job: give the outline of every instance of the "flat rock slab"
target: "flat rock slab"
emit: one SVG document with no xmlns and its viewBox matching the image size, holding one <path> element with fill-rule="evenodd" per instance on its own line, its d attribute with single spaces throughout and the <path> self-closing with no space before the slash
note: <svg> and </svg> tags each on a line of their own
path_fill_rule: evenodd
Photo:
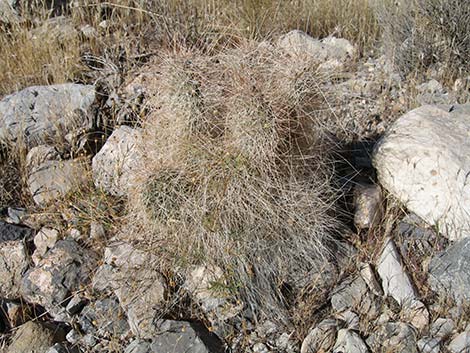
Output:
<svg viewBox="0 0 470 353">
<path fill-rule="evenodd" d="M 109 193 L 116 196 L 124 196 L 129 188 L 135 183 L 135 176 L 139 174 L 140 156 L 137 147 L 141 139 L 141 133 L 139 129 L 134 129 L 127 126 L 121 126 L 115 130 L 98 153 L 95 156 L 92 161 L 93 175 L 95 186 L 103 189 Z"/>
<path fill-rule="evenodd" d="M 470 235 L 470 117 L 469 106 L 464 105 L 455 107 L 441 106 L 424 106 L 411 111 L 400 118 L 394 123 L 376 147 L 373 162 L 377 172 L 380 184 L 407 206 L 408 209 L 416 214 L 429 224 L 438 226 L 439 231 L 453 241 Z"/>
<path fill-rule="evenodd" d="M 92 127 L 94 117 L 92 106 L 95 101 L 95 91 L 94 86 L 68 83 L 48 86 L 34 86 L 4 97 L 0 102 L 0 143 L 11 144 L 22 142 L 29 148 L 59 139 L 63 139 L 67 133 L 78 129 Z"/>
<path fill-rule="evenodd" d="M 37 205 L 43 205 L 51 202 L 58 198 L 65 196 L 69 192 L 79 187 L 79 185 L 85 180 L 85 168 L 83 160 L 67 160 L 65 161 L 46 161 L 36 168 L 31 172 L 27 181 L 30 192 L 34 200 Z"/>
<path fill-rule="evenodd" d="M 444 295 L 449 295 L 459 302 L 470 300 L 470 238 L 466 238 L 450 246 L 444 251 L 433 258 L 430 263 L 429 270 L 429 282 L 433 290 Z"/>
<path fill-rule="evenodd" d="M 382 285 L 385 295 L 389 295 L 395 299 L 400 305 L 408 304 L 417 299 L 416 291 L 408 275 L 402 266 L 401 262 L 401 258 L 396 246 L 392 239 L 389 238 L 385 240 L 385 244 L 377 265 L 377 271 L 382 281 Z"/>
</svg>

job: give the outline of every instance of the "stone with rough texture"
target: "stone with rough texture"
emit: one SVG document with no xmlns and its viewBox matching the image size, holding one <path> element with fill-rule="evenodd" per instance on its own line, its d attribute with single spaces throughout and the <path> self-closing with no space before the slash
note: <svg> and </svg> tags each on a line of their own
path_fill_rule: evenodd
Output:
<svg viewBox="0 0 470 353">
<path fill-rule="evenodd" d="M 34 244 L 36 248 L 32 257 L 33 261 L 37 265 L 41 259 L 46 253 L 50 249 L 54 247 L 59 238 L 59 232 L 55 229 L 43 227 L 34 237 Z"/>
<path fill-rule="evenodd" d="M 152 255 L 141 250 L 135 248 L 129 243 L 122 241 L 114 241 L 105 249 L 104 258 L 104 265 L 100 267 L 93 279 L 93 287 L 102 291 L 109 290 L 113 292 L 117 297 L 128 318 L 128 323 L 133 333 L 140 338 L 149 339 L 155 335 L 155 329 L 153 322 L 159 306 L 165 298 L 166 288 L 166 284 L 161 274 L 151 268 L 151 263 L 156 260 Z"/>
<path fill-rule="evenodd" d="M 80 326 L 82 332 L 86 334 L 90 334 L 101 337 L 108 338 L 116 338 L 129 333 L 129 327 L 122 309 L 116 299 L 112 298 L 106 298 L 104 299 L 95 301 L 86 306 L 82 311 L 77 321 Z"/>
<path fill-rule="evenodd" d="M 95 156 L 92 161 L 93 175 L 95 186 L 103 189 L 109 193 L 116 196 L 124 196 L 127 192 L 136 182 L 135 177 L 138 172 L 140 164 L 140 155 L 136 147 L 141 139 L 141 134 L 140 130 L 131 128 L 127 126 L 119 126 L 112 134 L 101 149 Z"/>
<path fill-rule="evenodd" d="M 470 238 L 468 239 L 463 239 L 447 248 L 446 250 L 432 258 L 429 268 L 429 282 L 433 290 L 445 295 L 449 295 L 459 302 L 465 301 L 470 299 L 470 270 Z"/>
<path fill-rule="evenodd" d="M 414 287 L 408 275 L 405 271 L 401 264 L 401 258 L 395 245 L 392 239 L 387 238 L 381 255 L 377 265 L 377 270 L 382 281 L 382 285 L 385 295 L 389 295 L 392 297 L 401 305 L 405 304 L 416 299 L 417 295 Z"/>
<path fill-rule="evenodd" d="M 335 345 L 333 349 L 333 353 L 345 353 L 343 352 L 352 353 L 364 353 L 369 352 L 369 350 L 364 342 L 360 336 L 356 332 L 346 329 L 342 329 L 338 331 L 337 339 Z"/>
<path fill-rule="evenodd" d="M 400 353 L 417 353 L 418 351 L 416 343 L 416 338 L 417 334 L 415 329 L 410 325 L 400 322 L 388 322 L 376 328 L 367 340 L 367 342 L 372 351 L 376 352 L 387 351 L 387 349 L 393 348 L 393 352 Z"/>
<path fill-rule="evenodd" d="M 333 319 L 326 319 L 321 322 L 314 328 L 310 330 L 308 334 L 305 338 L 302 343 L 301 349 L 300 353 L 314 353 L 323 351 L 328 353 L 332 348 L 335 343 L 338 329 L 338 321 Z"/>
<path fill-rule="evenodd" d="M 465 331 L 454 337 L 447 347 L 450 353 L 469 353 L 470 351 L 470 332 Z"/>
<path fill-rule="evenodd" d="M 455 325 L 454 321 L 452 319 L 442 318 L 437 318 L 432 324 L 430 330 L 430 335 L 433 337 L 442 338 L 440 339 L 445 339 L 452 335 Z"/>
<path fill-rule="evenodd" d="M 18 328 L 12 338 L 10 346 L 8 348 L 8 353 L 44 353 L 53 345 L 64 340 L 64 333 L 63 331 L 52 326 L 37 322 L 29 321 Z"/>
<path fill-rule="evenodd" d="M 4 298 L 15 299 L 19 297 L 22 278 L 23 274 L 28 268 L 27 250 L 23 241 L 9 241 L 0 243 L 0 297 Z"/>
<path fill-rule="evenodd" d="M 181 321 L 175 321 L 167 320 L 157 324 L 159 334 L 152 339 L 151 347 L 151 351 L 157 353 L 191 352 L 192 353 L 223 353 L 224 351 L 223 345 L 216 335 L 207 331 L 204 326 L 200 324 Z"/>
<path fill-rule="evenodd" d="M 82 160 L 68 160 L 64 161 L 46 161 L 30 173 L 27 181 L 29 190 L 36 204 L 43 205 L 65 195 L 78 187 L 85 180 L 84 165 Z"/>
<path fill-rule="evenodd" d="M 421 301 L 417 300 L 413 300 L 410 302 L 405 304 L 402 311 L 402 320 L 408 322 L 412 325 L 419 330 L 425 329 L 429 324 L 430 315 L 428 310 L 425 305 Z"/>
<path fill-rule="evenodd" d="M 357 185 L 355 189 L 355 205 L 354 224 L 359 229 L 368 229 L 377 225 L 380 221 L 383 215 L 382 202 L 382 197 L 380 187 L 376 185 Z"/>
<path fill-rule="evenodd" d="M 53 248 L 47 252 L 43 259 L 38 263 L 37 267 L 30 269 L 25 275 L 22 281 L 22 291 L 24 298 L 33 303 L 37 303 L 49 308 L 61 306 L 71 293 L 80 289 L 80 285 L 87 282 L 96 263 L 95 255 L 91 252 L 82 248 L 74 241 L 70 239 L 66 239 L 57 242 Z"/>
<path fill-rule="evenodd" d="M 421 353 L 440 353 L 441 351 L 441 340 L 437 338 L 426 337 L 422 337 L 417 343 L 418 348 L 420 352 Z"/>
<path fill-rule="evenodd" d="M 295 56 L 308 56 L 320 62 L 324 63 L 328 61 L 336 61 L 343 62 L 351 58 L 355 55 L 356 51 L 353 45 L 346 39 L 332 37 L 328 37 L 321 40 L 316 39 L 299 30 L 294 30 L 281 37 L 277 45 L 286 52 Z"/>
<path fill-rule="evenodd" d="M 95 100 L 95 90 L 93 86 L 68 83 L 48 86 L 34 86 L 4 97 L 0 102 L 0 143 L 13 144 L 22 141 L 29 148 L 62 138 L 70 131 L 92 127 L 94 118 L 92 107 Z"/>
<path fill-rule="evenodd" d="M 1 221 L 0 222 L 0 244 L 7 241 L 16 241 L 26 239 L 31 237 L 34 235 L 34 231 L 30 228 L 18 225 L 11 224 Z"/>
<path fill-rule="evenodd" d="M 455 240 L 470 236 L 470 181 L 468 177 L 470 173 L 470 112 L 469 106 L 457 106 L 450 107 L 424 106 L 409 112 L 397 120 L 377 145 L 374 155 L 374 164 L 381 185 L 406 205 L 409 210 L 415 213 L 431 225 L 437 225 L 440 232 L 450 239 Z"/>
<path fill-rule="evenodd" d="M 36 146 L 30 149 L 26 157 L 26 167 L 30 172 L 39 167 L 46 161 L 57 161 L 61 160 L 61 156 L 55 147 L 46 145 L 39 145 L 41 146 Z"/>
<path fill-rule="evenodd" d="M 0 0 L 0 24 L 4 23 L 8 24 L 17 22 L 19 18 L 17 12 L 14 7 L 16 0 Z"/>
</svg>

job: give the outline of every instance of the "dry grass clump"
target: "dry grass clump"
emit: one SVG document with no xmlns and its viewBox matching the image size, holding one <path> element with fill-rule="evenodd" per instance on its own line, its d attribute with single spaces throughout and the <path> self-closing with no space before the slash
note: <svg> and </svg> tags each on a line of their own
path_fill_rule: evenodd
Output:
<svg viewBox="0 0 470 353">
<path fill-rule="evenodd" d="M 379 4 L 377 13 L 379 21 L 383 29 L 384 41 L 390 54 L 394 59 L 395 65 L 404 75 L 417 72 L 424 72 L 429 68 L 437 65 L 438 70 L 443 79 L 468 74 L 470 67 L 467 59 L 470 54 L 470 39 L 468 35 L 470 28 L 470 3 L 465 0 L 415 0 L 411 1 L 400 1 L 395 5 L 385 2 Z"/>
<path fill-rule="evenodd" d="M 135 236 L 146 240 L 150 248 L 157 252 L 165 268 L 180 269 L 201 263 L 218 266 L 225 272 L 224 285 L 229 295 L 237 297 L 258 314 L 262 313 L 281 320 L 288 299 L 293 299 L 288 289 L 298 289 L 307 284 L 329 257 L 330 246 L 335 243 L 334 232 L 337 222 L 332 215 L 336 195 L 330 184 L 332 173 L 330 154 L 335 147 L 329 141 L 324 109 L 324 97 L 319 91 L 321 77 L 315 72 L 315 64 L 305 60 L 292 59 L 269 45 L 246 45 L 213 56 L 192 52 L 182 52 L 161 58 L 154 70 L 160 73 L 151 87 L 155 95 L 149 99 L 153 112 L 142 122 L 144 137 L 143 154 L 145 158 L 141 186 L 130 199 L 131 214 L 137 229 Z"/>
</svg>

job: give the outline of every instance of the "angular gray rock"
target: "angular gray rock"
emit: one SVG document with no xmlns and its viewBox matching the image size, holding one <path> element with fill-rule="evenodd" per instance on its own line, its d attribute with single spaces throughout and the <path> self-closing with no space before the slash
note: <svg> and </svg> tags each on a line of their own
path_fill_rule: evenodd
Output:
<svg viewBox="0 0 470 353">
<path fill-rule="evenodd" d="M 30 192 L 34 200 L 37 205 L 44 205 L 60 197 L 62 197 L 73 190 L 78 188 L 85 180 L 85 160 L 78 160 L 55 161 L 47 161 L 43 163 L 38 167 L 33 169 L 29 175 L 27 183 Z"/>
<path fill-rule="evenodd" d="M 21 290 L 24 298 L 30 302 L 40 304 L 49 309 L 60 307 L 65 305 L 65 301 L 70 294 L 80 289 L 80 285 L 87 283 L 96 264 L 96 255 L 93 253 L 80 247 L 76 242 L 70 239 L 66 239 L 57 242 L 55 246 L 46 253 L 44 257 L 35 268 L 30 269 L 23 277 Z"/>
<path fill-rule="evenodd" d="M 24 241 L 7 241 L 5 242 L 0 242 L 0 298 L 16 299 L 20 296 L 22 277 L 28 268 L 29 265 L 27 257 L 27 250 Z"/>
<path fill-rule="evenodd" d="M 441 339 L 428 337 L 422 337 L 417 343 L 418 348 L 420 352 L 421 353 L 440 353 L 441 351 Z"/>
<path fill-rule="evenodd" d="M 335 344 L 338 329 L 338 321 L 333 319 L 326 319 L 321 322 L 314 328 L 310 330 L 308 334 L 303 341 L 301 347 L 301 353 L 314 353 L 323 351 L 325 352 L 329 352 Z"/>
<path fill-rule="evenodd" d="M 109 193 L 116 196 L 124 196 L 129 188 L 133 186 L 136 182 L 135 178 L 139 174 L 140 162 L 140 154 L 136 146 L 138 145 L 141 138 L 141 134 L 140 130 L 131 128 L 127 126 L 119 126 L 112 134 L 101 149 L 95 156 L 92 161 L 93 175 L 95 186 L 103 189 Z"/>
<path fill-rule="evenodd" d="M 412 326 L 401 322 L 388 322 L 375 329 L 366 341 L 373 352 L 387 351 L 393 348 L 393 352 L 400 353 L 418 353 L 417 342 L 417 332 Z"/>
<path fill-rule="evenodd" d="M 433 290 L 444 295 L 449 295 L 459 302 L 462 302 L 470 299 L 470 270 L 470 238 L 468 239 L 463 239 L 450 246 L 444 251 L 432 258 L 429 267 L 429 282 Z"/>
<path fill-rule="evenodd" d="M 385 295 L 389 295 L 392 297 L 401 305 L 412 302 L 412 301 L 417 299 L 416 291 L 408 275 L 402 266 L 400 254 L 399 254 L 395 244 L 391 238 L 387 238 L 377 265 L 377 271 L 382 281 L 382 285 Z"/>
<path fill-rule="evenodd" d="M 366 353 L 370 351 L 360 336 L 356 332 L 346 329 L 342 329 L 338 331 L 337 340 L 333 349 L 333 353 Z"/>
<path fill-rule="evenodd" d="M 431 325 L 430 331 L 430 335 L 437 338 L 446 339 L 451 336 L 453 332 L 455 327 L 455 323 L 452 319 L 444 318 L 437 318 Z"/>
<path fill-rule="evenodd" d="M 94 277 L 93 282 L 93 288 L 103 291 L 109 290 L 115 294 L 127 315 L 129 325 L 133 333 L 140 338 L 149 339 L 155 335 L 155 328 L 153 324 L 158 308 L 162 303 L 165 298 L 166 289 L 166 285 L 162 275 L 152 268 L 152 264 L 156 259 L 150 254 L 135 248 L 129 243 L 121 241 L 114 241 L 105 249 L 104 260 L 104 265 L 99 268 Z"/>
<path fill-rule="evenodd" d="M 468 106 L 439 107 L 435 106 L 423 106 L 404 115 L 395 122 L 377 145 L 373 162 L 377 172 L 380 184 L 407 206 L 406 207 L 430 224 L 438 226 L 439 231 L 450 239 L 455 240 L 470 236 L 470 181 L 468 177 L 470 172 L 470 141 L 468 137 L 470 133 L 470 114 Z"/>
<path fill-rule="evenodd" d="M 222 343 L 215 334 L 208 332 L 203 325 L 181 321 L 175 321 L 167 320 L 157 324 L 159 335 L 152 339 L 151 347 L 151 351 L 155 353 L 169 353 L 180 352 L 203 353 L 224 353 L 224 348 Z"/>
<path fill-rule="evenodd" d="M 70 83 L 47 86 L 34 86 L 4 97 L 0 102 L 0 143 L 10 144 L 23 143 L 29 148 L 52 141 L 56 141 L 64 138 L 67 132 L 84 128 L 92 128 L 94 117 L 92 106 L 95 100 L 95 88 L 91 86 Z"/>
<path fill-rule="evenodd" d="M 65 336 L 64 332 L 56 327 L 35 321 L 29 321 L 18 328 L 12 337 L 10 346 L 8 348 L 8 353 L 42 353 L 47 351 L 51 346 L 64 340 Z"/>
<path fill-rule="evenodd" d="M 0 243 L 8 241 L 15 241 L 22 240 L 27 238 L 31 238 L 34 234 L 34 230 L 27 227 L 11 224 L 1 221 L 0 222 Z"/>
<path fill-rule="evenodd" d="M 450 353 L 470 353 L 470 332 L 466 331 L 464 331 L 452 339 L 452 341 L 448 344 L 447 348 Z"/>
<path fill-rule="evenodd" d="M 92 302 L 83 309 L 77 321 L 81 328 L 82 332 L 107 339 L 112 338 L 116 339 L 129 334 L 129 327 L 123 311 L 118 302 L 115 298 L 106 298 Z"/>
</svg>

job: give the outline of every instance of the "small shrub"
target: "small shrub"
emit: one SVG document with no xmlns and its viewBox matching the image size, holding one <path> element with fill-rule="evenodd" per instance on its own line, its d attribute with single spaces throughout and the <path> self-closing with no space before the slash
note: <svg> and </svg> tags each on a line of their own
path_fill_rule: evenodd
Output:
<svg viewBox="0 0 470 353">
<path fill-rule="evenodd" d="M 227 288 L 231 288 L 231 295 L 247 304 L 259 314 L 283 320 L 290 293 L 286 294 L 287 288 L 297 289 L 306 285 L 329 257 L 337 222 L 333 217 L 335 193 L 330 184 L 332 169 L 330 157 L 334 147 L 328 138 L 328 130 L 325 124 L 324 98 L 319 89 L 323 79 L 315 72 L 315 64 L 301 60 L 293 60 L 274 48 L 245 45 L 239 48 L 212 55 L 185 51 L 162 57 L 153 68 L 160 73 L 149 87 L 154 94 L 149 101 L 152 111 L 142 122 L 144 137 L 143 154 L 145 158 L 141 186 L 130 198 L 129 206 L 135 228 L 134 238 L 143 239 L 162 261 L 162 269 L 184 269 L 197 264 L 215 265 L 223 269 Z"/>
<path fill-rule="evenodd" d="M 462 75 L 468 74 L 470 67 L 467 59 L 470 53 L 470 39 L 468 35 L 470 28 L 470 2 L 463 0 L 414 0 L 407 2 L 399 2 L 395 5 L 385 2 L 377 8 L 379 22 L 383 29 L 384 41 L 386 49 L 394 60 L 395 65 L 403 75 L 419 72 L 424 73 L 428 69 L 436 65 L 444 79 Z"/>
</svg>

